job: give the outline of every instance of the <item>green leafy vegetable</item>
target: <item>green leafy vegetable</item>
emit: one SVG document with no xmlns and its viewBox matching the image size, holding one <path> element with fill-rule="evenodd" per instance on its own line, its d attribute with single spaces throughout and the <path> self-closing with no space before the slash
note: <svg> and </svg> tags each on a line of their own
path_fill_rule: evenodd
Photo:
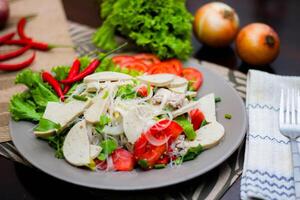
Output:
<svg viewBox="0 0 300 200">
<path fill-rule="evenodd" d="M 62 149 L 63 143 L 65 138 L 65 134 L 56 134 L 52 136 L 47 137 L 49 138 L 43 139 L 45 138 L 41 138 L 39 139 L 46 140 L 48 142 L 51 147 L 55 149 L 55 157 L 61 159 L 65 158 L 64 157 Z"/>
<path fill-rule="evenodd" d="M 196 158 L 203 150 L 202 146 L 200 144 L 196 147 L 193 147 L 189 148 L 186 154 L 184 155 L 183 160 L 184 161 L 192 160 Z"/>
<path fill-rule="evenodd" d="M 55 78 L 60 81 L 66 79 L 68 75 L 70 70 L 70 66 L 55 66 L 57 67 L 53 67 L 51 70 L 51 73 L 52 71 L 55 75 Z"/>
<path fill-rule="evenodd" d="M 117 92 L 116 95 L 117 97 L 121 97 L 121 99 L 132 99 L 136 97 L 136 91 L 134 89 L 133 85 L 129 84 L 125 85 L 123 85 L 119 87 Z"/>
<path fill-rule="evenodd" d="M 99 160 L 105 160 L 109 154 L 110 155 L 117 147 L 117 142 L 115 140 L 111 139 L 106 139 L 108 140 L 103 140 L 100 144 L 100 145 L 102 148 L 102 150 L 98 157 Z"/>
<path fill-rule="evenodd" d="M 43 111 L 49 101 L 55 102 L 59 101 L 59 99 L 56 95 L 52 89 L 48 84 L 44 83 L 40 75 L 41 74 L 28 69 L 19 73 L 16 78 L 15 83 L 18 84 L 23 84 L 27 86 L 35 104 L 39 106 Z"/>
<path fill-rule="evenodd" d="M 148 164 L 147 160 L 141 159 L 143 160 L 139 160 L 138 163 L 141 167 L 145 169 L 146 168 L 148 168 Z"/>
<path fill-rule="evenodd" d="M 95 128 L 98 133 L 101 133 L 105 125 L 108 125 L 111 121 L 110 117 L 106 115 L 101 115 L 100 118 L 99 122 L 95 125 Z"/>
<path fill-rule="evenodd" d="M 58 98 L 52 89 L 48 84 L 44 83 L 39 73 L 28 69 L 20 72 L 16 77 L 15 84 L 23 84 L 27 86 L 28 90 L 22 93 L 17 94 L 12 97 L 10 101 L 9 109 L 14 120 L 19 120 L 38 121 L 42 115 L 45 109 L 48 102 L 53 101 L 55 102 L 60 100 Z"/>
<path fill-rule="evenodd" d="M 56 123 L 52 121 L 47 119 L 41 118 L 38 125 L 34 130 L 37 131 L 43 132 L 51 130 L 59 130 L 61 127 L 61 125 Z"/>
<path fill-rule="evenodd" d="M 86 101 L 89 99 L 87 97 L 78 95 L 73 95 L 72 97 L 77 100 L 82 101 Z"/>
<path fill-rule="evenodd" d="M 189 120 L 184 116 L 180 116 L 175 119 L 175 121 L 183 128 L 185 135 L 186 135 L 188 140 L 194 140 L 196 137 L 196 132 L 194 130 L 193 126 Z"/>
<path fill-rule="evenodd" d="M 42 115 L 42 113 L 37 111 L 37 107 L 36 107 L 35 103 L 30 100 L 30 96 L 29 92 L 25 92 L 23 93 L 17 94 L 12 97 L 10 101 L 9 108 L 9 110 L 13 119 L 17 121 L 22 120 L 35 121 L 39 121 Z"/>
<path fill-rule="evenodd" d="M 166 167 L 166 165 L 164 164 L 155 164 L 154 167 L 156 169 L 162 169 Z"/>
<path fill-rule="evenodd" d="M 118 46 L 114 34 L 119 33 L 134 42 L 138 46 L 156 54 L 163 59 L 175 57 L 182 59 L 187 59 L 190 55 L 192 51 L 191 39 L 192 33 L 192 23 L 193 17 L 187 10 L 185 6 L 185 0 L 172 0 L 156 1 L 140 0 L 136 1 L 118 0 L 103 0 L 101 6 L 101 17 L 105 19 L 104 23 L 102 25 L 94 34 L 92 40 L 95 45 L 106 50 L 110 50 Z"/>
<path fill-rule="evenodd" d="M 208 122 L 204 119 L 201 124 L 200 127 L 200 128 L 208 124 Z"/>
<path fill-rule="evenodd" d="M 81 71 L 85 69 L 90 63 L 91 62 L 91 58 L 88 56 L 84 56 L 79 58 L 80 64 L 80 69 Z"/>
</svg>

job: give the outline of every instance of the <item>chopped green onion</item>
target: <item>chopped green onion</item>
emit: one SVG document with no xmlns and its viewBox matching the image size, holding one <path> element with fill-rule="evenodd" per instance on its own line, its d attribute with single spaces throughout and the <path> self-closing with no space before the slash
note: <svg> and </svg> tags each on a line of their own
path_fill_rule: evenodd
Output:
<svg viewBox="0 0 300 200">
<path fill-rule="evenodd" d="M 166 167 L 166 165 L 164 164 L 158 164 L 154 165 L 154 168 L 157 169 L 161 169 Z"/>
<path fill-rule="evenodd" d="M 149 82 L 147 85 L 147 95 L 149 95 L 151 91 L 151 84 Z"/>
<path fill-rule="evenodd" d="M 215 103 L 221 102 L 221 97 L 215 97 Z"/>
<path fill-rule="evenodd" d="M 82 101 L 86 101 L 89 99 L 87 97 L 78 95 L 73 95 L 72 97 L 77 100 Z"/>
<path fill-rule="evenodd" d="M 204 119 L 201 124 L 200 127 L 200 128 L 208 124 L 208 122 Z"/>
<path fill-rule="evenodd" d="M 148 168 L 148 164 L 147 160 L 141 159 L 143 160 L 139 160 L 138 163 L 142 168 Z"/>
<path fill-rule="evenodd" d="M 181 165 L 183 162 L 183 157 L 181 156 L 179 157 L 174 161 L 176 165 Z"/>
<path fill-rule="evenodd" d="M 106 99 L 108 97 L 109 93 L 107 90 L 106 90 L 102 97 L 102 99 Z"/>
<path fill-rule="evenodd" d="M 229 114 L 225 114 L 224 118 L 225 117 L 227 119 L 231 119 L 232 117 L 233 116 Z"/>
</svg>

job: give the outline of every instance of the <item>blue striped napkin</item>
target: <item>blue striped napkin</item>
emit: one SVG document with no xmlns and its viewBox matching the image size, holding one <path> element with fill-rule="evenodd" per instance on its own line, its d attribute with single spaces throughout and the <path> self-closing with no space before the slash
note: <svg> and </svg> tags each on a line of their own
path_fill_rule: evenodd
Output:
<svg viewBox="0 0 300 200">
<path fill-rule="evenodd" d="M 289 140 L 279 132 L 278 123 L 278 119 L 280 95 L 280 88 L 299 88 L 300 84 L 300 78 L 274 75 L 256 70 L 250 70 L 247 79 L 247 91 L 246 104 L 248 112 L 249 122 L 249 130 L 247 134 L 245 157 L 244 167 L 241 184 L 241 199 L 259 198 L 264 199 L 295 199 L 290 144 Z"/>
</svg>

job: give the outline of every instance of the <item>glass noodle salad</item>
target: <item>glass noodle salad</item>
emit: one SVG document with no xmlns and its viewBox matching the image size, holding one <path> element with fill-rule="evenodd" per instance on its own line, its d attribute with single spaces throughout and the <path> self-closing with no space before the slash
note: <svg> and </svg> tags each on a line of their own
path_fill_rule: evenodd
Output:
<svg viewBox="0 0 300 200">
<path fill-rule="evenodd" d="M 198 99 L 196 97 L 203 80 L 201 72 L 193 68 L 183 68 L 180 61 L 173 59 L 165 61 L 161 61 L 151 54 L 115 56 L 107 59 L 114 63 L 114 67 L 104 69 L 101 65 L 93 72 L 69 86 L 70 90 L 66 93 L 63 99 L 56 97 L 45 101 L 43 108 L 38 105 L 34 90 L 43 88 L 41 84 L 45 85 L 44 89 L 54 94 L 53 85 L 49 82 L 52 88 L 38 75 L 28 71 L 22 72 L 17 78 L 18 82 L 25 84 L 25 77 L 20 81 L 21 76 L 25 73 L 35 76 L 36 82 L 27 85 L 29 89 L 23 93 L 13 97 L 11 101 L 10 110 L 15 120 L 23 120 L 38 121 L 33 133 L 39 138 L 48 141 L 50 145 L 56 149 L 56 156 L 64 159 L 72 165 L 80 167 L 87 167 L 93 170 L 103 170 L 130 171 L 136 168 L 149 169 L 157 169 L 181 164 L 182 162 L 194 159 L 204 150 L 214 147 L 223 137 L 225 133 L 224 128 L 216 119 L 215 102 L 215 97 L 213 93 L 205 95 Z M 58 74 L 64 70 L 60 69 L 55 71 L 54 77 L 61 85 L 65 84 L 70 70 L 66 70 L 66 74 L 58 79 Z M 20 104 L 27 106 L 27 111 L 21 110 Z M 29 108 L 34 118 L 28 118 Z M 79 58 L 79 64 L 85 62 Z M 27 93 L 29 97 L 22 97 Z"/>
</svg>

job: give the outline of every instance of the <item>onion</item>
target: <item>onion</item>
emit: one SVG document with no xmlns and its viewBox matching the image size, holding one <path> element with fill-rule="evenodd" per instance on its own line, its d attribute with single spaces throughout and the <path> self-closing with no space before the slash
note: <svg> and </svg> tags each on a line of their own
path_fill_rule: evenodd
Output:
<svg viewBox="0 0 300 200">
<path fill-rule="evenodd" d="M 162 139 L 158 139 L 156 138 L 152 135 L 151 131 L 148 131 L 144 134 L 146 138 L 149 143 L 155 146 L 159 146 L 163 145 L 167 143 L 170 137 L 171 136 L 166 136 Z"/>
<path fill-rule="evenodd" d="M 4 28 L 4 27 L 6 24 L 9 17 L 9 4 L 8 0 L 1 0 L 0 3 L 0 29 Z"/>
<path fill-rule="evenodd" d="M 239 33 L 236 40 L 236 47 L 239 57 L 244 61 L 249 64 L 256 65 L 264 65 L 270 63 L 278 56 L 280 48 L 280 41 L 278 36 L 276 32 L 269 26 L 265 24 L 259 23 L 253 23 L 244 27 Z"/>
<path fill-rule="evenodd" d="M 238 31 L 239 25 L 239 20 L 238 16 L 234 10 L 229 6 L 223 3 L 219 2 L 213 2 L 204 5 L 198 9 L 195 15 L 194 25 L 193 26 L 195 34 L 199 41 L 209 46 L 214 47 L 224 47 L 230 44 L 234 39 Z"/>
<path fill-rule="evenodd" d="M 114 169 L 114 165 L 113 160 L 111 156 L 108 156 L 106 160 L 107 164 L 106 172 L 107 171 L 113 171 Z"/>
</svg>

